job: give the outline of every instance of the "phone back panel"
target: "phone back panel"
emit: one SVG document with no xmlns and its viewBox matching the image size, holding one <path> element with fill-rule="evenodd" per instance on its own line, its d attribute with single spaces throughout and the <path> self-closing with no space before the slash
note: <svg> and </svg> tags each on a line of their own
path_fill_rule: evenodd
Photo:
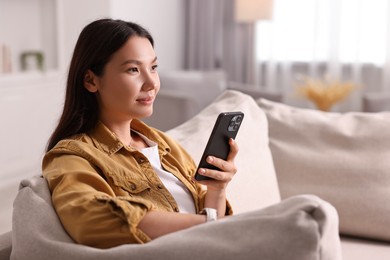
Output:
<svg viewBox="0 0 390 260">
<path fill-rule="evenodd" d="M 222 159 L 226 160 L 230 150 L 229 139 L 231 138 L 235 139 L 244 116 L 243 112 L 224 112 L 219 115 L 214 126 L 204 152 L 201 158 L 198 168 L 219 169 L 214 166 L 207 163 L 206 160 L 207 156 L 211 155 Z M 195 177 L 197 180 L 201 180 L 210 179 L 210 178 L 200 175 L 196 173 Z"/>
</svg>

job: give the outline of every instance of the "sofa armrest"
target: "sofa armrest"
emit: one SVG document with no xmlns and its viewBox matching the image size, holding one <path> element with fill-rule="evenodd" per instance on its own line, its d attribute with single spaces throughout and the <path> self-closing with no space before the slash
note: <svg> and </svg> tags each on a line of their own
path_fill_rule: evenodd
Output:
<svg viewBox="0 0 390 260">
<path fill-rule="evenodd" d="M 12 249 L 12 231 L 10 231 L 6 233 L 0 235 L 0 259 L 10 259 L 10 257 Z"/>
<path fill-rule="evenodd" d="M 390 94 L 388 93 L 365 93 L 363 97 L 363 111 L 366 112 L 373 112 L 390 111 Z"/>
</svg>

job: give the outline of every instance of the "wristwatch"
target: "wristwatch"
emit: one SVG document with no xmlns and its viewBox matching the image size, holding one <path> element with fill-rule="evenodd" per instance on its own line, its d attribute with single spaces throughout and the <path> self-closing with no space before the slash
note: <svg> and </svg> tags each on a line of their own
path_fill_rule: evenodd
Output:
<svg viewBox="0 0 390 260">
<path fill-rule="evenodd" d="M 207 222 L 216 221 L 218 219 L 217 210 L 213 208 L 204 208 L 200 213 L 200 214 L 205 215 L 206 215 L 207 219 Z"/>
</svg>

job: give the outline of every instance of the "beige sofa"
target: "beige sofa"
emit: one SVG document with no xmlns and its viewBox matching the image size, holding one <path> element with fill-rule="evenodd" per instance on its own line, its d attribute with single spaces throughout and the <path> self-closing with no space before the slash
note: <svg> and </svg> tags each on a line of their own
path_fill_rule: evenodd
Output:
<svg viewBox="0 0 390 260">
<path fill-rule="evenodd" d="M 390 112 L 374 113 L 349 113 L 343 114 L 322 112 L 296 108 L 280 104 L 282 97 L 279 93 L 251 89 L 246 86 L 229 82 L 224 85 L 225 89 L 239 90 L 249 95 L 259 103 L 266 114 L 269 127 L 270 148 L 272 152 L 274 165 L 278 179 L 281 197 L 285 198 L 295 194 L 304 193 L 316 194 L 334 203 L 341 213 L 341 234 L 344 259 L 358 260 L 369 259 L 390 259 L 390 239 L 389 235 L 390 225 L 388 221 L 390 215 L 389 208 L 390 192 L 386 191 L 390 185 L 390 165 L 388 164 L 390 141 L 387 129 L 390 124 Z M 364 112 L 375 112 L 383 110 L 389 110 L 390 98 L 386 95 L 366 94 L 363 98 Z M 201 74 L 214 80 L 213 84 L 202 83 L 197 84 L 197 91 L 202 93 L 207 99 L 207 89 L 224 80 L 223 75 L 211 72 Z M 213 118 L 202 118 L 202 113 L 195 118 L 184 124 L 187 128 L 194 124 L 202 124 L 204 129 L 210 129 L 204 122 L 212 122 Z M 192 81 L 191 77 L 185 77 L 185 73 L 181 73 L 182 84 L 171 79 L 175 74 L 168 75 L 167 84 L 161 86 L 168 88 L 177 83 L 182 86 L 184 80 Z M 165 93 L 163 88 L 159 100 L 161 108 L 169 100 L 171 106 L 176 107 L 170 100 L 175 99 L 169 92 Z M 201 149 L 197 146 L 192 148 L 190 139 L 183 136 L 181 140 L 188 150 L 195 150 L 192 156 L 198 157 Z M 190 94 L 178 97 L 180 104 L 186 103 L 187 108 L 197 97 Z M 164 114 L 170 114 L 169 110 L 159 110 L 161 116 L 150 119 L 150 123 L 165 125 L 162 119 Z M 239 102 L 249 102 L 236 100 L 231 108 L 240 109 Z M 186 112 L 182 110 L 183 122 L 193 115 L 189 114 L 185 117 Z M 259 98 L 276 101 L 276 103 L 268 102 Z M 197 131 L 206 135 L 208 131 Z M 215 101 L 212 106 L 218 106 Z M 247 124 L 254 124 L 245 120 Z M 164 83 L 164 75 L 161 82 Z M 248 135 L 243 134 L 247 139 Z"/>
<path fill-rule="evenodd" d="M 233 184 L 233 205 L 238 205 L 238 211 L 252 210 L 251 205 L 240 205 L 241 201 L 234 196 L 243 196 L 258 202 L 261 197 L 262 206 L 278 202 L 278 198 L 273 195 L 279 191 L 282 199 L 298 194 L 315 194 L 333 204 L 339 212 L 340 220 L 340 230 L 344 259 L 355 260 L 390 259 L 390 189 L 390 166 L 388 158 L 390 158 L 390 136 L 386 130 L 390 124 L 390 112 L 376 113 L 348 113 L 344 114 L 330 113 L 292 107 L 263 99 L 257 99 L 257 106 L 253 105 L 252 97 L 238 92 L 227 91 L 198 115 L 170 132 L 177 136 L 177 131 L 186 133 L 178 136 L 178 140 L 198 159 L 202 151 L 203 142 L 211 130 L 211 126 L 220 103 L 228 102 L 232 105 L 223 109 L 241 110 L 248 114 L 258 113 L 266 115 L 266 120 L 261 122 L 262 126 L 251 117 L 246 117 L 237 139 L 240 146 L 240 156 L 250 158 L 253 163 L 249 165 L 241 163 L 241 159 L 238 159 L 239 172 L 236 177 L 239 183 L 246 180 L 259 188 L 248 187 L 245 191 L 238 192 Z M 257 139 L 255 129 L 258 133 L 266 131 L 269 139 L 257 144 L 258 150 L 253 150 L 253 143 Z M 257 174 L 258 181 L 255 176 L 241 176 L 249 172 Z M 266 154 L 269 144 L 271 155 Z M 273 173 L 278 183 L 273 182 Z M 201 144 L 193 144 L 198 140 Z M 208 111 L 214 110 L 214 115 Z"/>
</svg>

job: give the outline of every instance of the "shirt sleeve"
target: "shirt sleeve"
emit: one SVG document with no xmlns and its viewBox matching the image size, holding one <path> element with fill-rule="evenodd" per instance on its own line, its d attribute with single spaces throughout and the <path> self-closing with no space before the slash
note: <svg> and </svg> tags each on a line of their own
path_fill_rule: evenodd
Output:
<svg viewBox="0 0 390 260">
<path fill-rule="evenodd" d="M 129 196 L 116 196 L 113 190 L 99 173 L 98 169 L 87 160 L 76 155 L 66 154 L 57 154 L 47 153 L 43 161 L 43 175 L 47 181 L 52 194 L 52 199 L 53 205 L 64 227 L 70 236 L 78 243 L 100 248 L 107 248 L 121 244 L 132 243 L 144 243 L 150 241 L 149 237 L 137 227 L 139 223 L 147 212 L 153 209 L 153 204 L 149 201 Z"/>
</svg>

